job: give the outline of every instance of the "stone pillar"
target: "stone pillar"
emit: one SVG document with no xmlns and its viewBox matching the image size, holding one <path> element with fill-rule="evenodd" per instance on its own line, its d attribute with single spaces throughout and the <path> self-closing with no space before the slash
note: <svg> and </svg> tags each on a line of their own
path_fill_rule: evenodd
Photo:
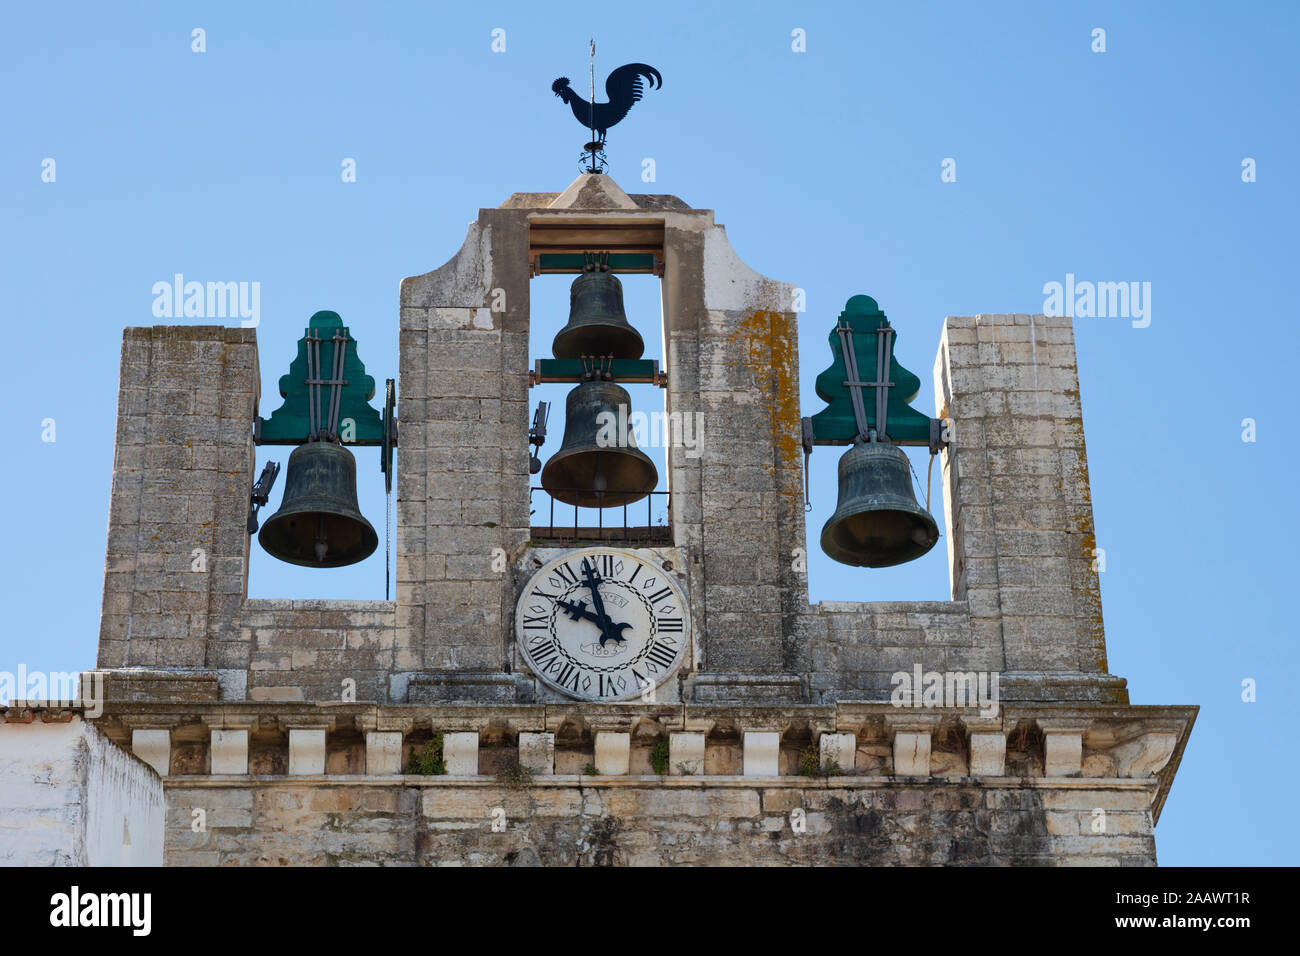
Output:
<svg viewBox="0 0 1300 956">
<path fill-rule="evenodd" d="M 555 737 L 554 733 L 541 733 L 519 732 L 518 739 L 519 763 L 522 768 L 535 775 L 554 775 L 554 757 Z"/>
<path fill-rule="evenodd" d="M 779 765 L 779 754 L 780 734 L 776 732 L 743 732 L 743 768 L 742 772 L 744 776 L 778 776 L 780 772 Z"/>
<path fill-rule="evenodd" d="M 675 732 L 669 734 L 669 775 L 699 775 L 704 773 L 706 737 L 704 733 L 690 732 Z"/>
<path fill-rule="evenodd" d="M 254 465 L 253 424 L 260 387 L 255 332 L 250 329 L 203 326 L 157 326 L 124 330 L 98 663 L 101 668 L 168 666 L 245 670 L 248 665 L 248 646 L 240 640 L 239 613 L 246 591 L 249 539 L 245 526 Z"/>
<path fill-rule="evenodd" d="M 365 771 L 366 775 L 389 775 L 402 773 L 403 737 L 401 731 L 366 731 Z"/>
<path fill-rule="evenodd" d="M 704 429 L 699 457 L 688 458 L 681 447 L 668 450 L 675 541 L 692 549 L 700 565 L 691 578 L 692 607 L 704 658 L 693 686 L 694 699 L 707 702 L 799 701 L 804 693 L 794 672 L 799 669 L 798 646 L 786 638 L 808 603 L 806 573 L 794 571 L 794 548 L 804 548 L 797 345 L 792 285 L 765 278 L 748 268 L 730 247 L 724 230 L 709 218 L 669 219 L 666 225 L 663 289 L 669 412 L 698 417 Z"/>
<path fill-rule="evenodd" d="M 326 753 L 326 729 L 289 729 L 289 752 L 288 775 L 319 775 L 325 773 Z"/>
<path fill-rule="evenodd" d="M 946 319 L 935 371 L 938 417 L 951 420 L 951 445 L 943 455 L 943 493 L 949 526 L 947 538 L 953 598 L 968 601 L 976 643 L 996 654 L 1003 672 L 1001 691 L 1006 699 L 1051 699 L 1055 696 L 1127 704 L 1123 681 L 1107 674 L 1098 577 L 1093 565 L 1096 549 L 1071 319 L 1034 315 L 982 315 Z"/>
<path fill-rule="evenodd" d="M 1005 776 L 1006 752 L 1006 734 L 1000 727 L 974 725 L 969 727 L 970 733 L 970 761 L 969 774 L 976 777 L 995 776 Z"/>
<path fill-rule="evenodd" d="M 212 728 L 210 739 L 210 773 L 215 774 L 225 774 L 246 775 L 248 771 L 249 733 L 248 729 L 222 729 Z"/>
<path fill-rule="evenodd" d="M 166 777 L 170 771 L 170 729 L 135 729 L 132 733 L 132 752 L 142 760 L 152 766 L 159 776 Z"/>
<path fill-rule="evenodd" d="M 1086 722 L 1064 719 L 1041 718 L 1038 722 L 1044 734 L 1044 760 L 1043 775 L 1047 777 L 1080 776 L 1082 763 L 1082 733 L 1086 726 Z"/>
<path fill-rule="evenodd" d="M 855 771 L 857 738 L 855 734 L 849 733 L 822 733 L 819 742 L 819 752 L 821 764 L 823 768 L 827 765 L 828 761 L 833 760 L 841 772 L 848 774 Z"/>
<path fill-rule="evenodd" d="M 598 775 L 626 775 L 630 770 L 630 734 L 600 731 L 595 735 L 594 762 Z"/>
<path fill-rule="evenodd" d="M 434 272 L 404 280 L 401 287 L 400 378 L 401 433 L 398 448 L 397 608 L 399 630 L 408 629 L 411 638 L 397 665 L 424 673 L 411 687 L 411 699 L 514 700 L 514 681 L 505 671 L 515 594 L 500 556 L 517 557 L 529 536 L 528 410 L 528 230 L 526 214 L 513 210 L 482 210 L 458 256 Z"/>
<path fill-rule="evenodd" d="M 444 733 L 443 740 L 443 756 L 447 774 L 453 776 L 476 776 L 479 772 L 479 734 L 475 732 Z"/>
</svg>

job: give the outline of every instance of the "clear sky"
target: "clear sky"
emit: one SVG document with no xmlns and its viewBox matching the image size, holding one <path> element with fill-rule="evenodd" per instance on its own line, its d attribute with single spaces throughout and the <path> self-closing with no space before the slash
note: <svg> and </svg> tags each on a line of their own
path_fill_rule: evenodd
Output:
<svg viewBox="0 0 1300 956">
<path fill-rule="evenodd" d="M 1291 309 L 1295 307 L 1299 5 L 1291 3 L 893 4 L 837 3 L 472 4 L 52 3 L 9 5 L 0 37 L 0 222 L 7 409 L 0 421 L 7 465 L 0 473 L 7 542 L 0 564 L 7 613 L 0 627 L 0 671 L 90 668 L 97 643 L 122 327 L 154 324 L 152 285 L 172 279 L 259 282 L 264 417 L 280 403 L 275 384 L 314 310 L 339 311 L 377 381 L 397 374 L 397 283 L 441 265 L 461 246 L 467 222 L 516 191 L 560 191 L 575 178 L 584 133 L 549 87 L 562 74 L 586 95 L 589 36 L 597 38 L 597 81 L 623 62 L 650 62 L 665 78 L 609 136 L 610 173 L 629 192 L 665 192 L 716 211 L 737 251 L 753 269 L 807 290 L 800 334 L 803 414 L 819 410 L 812 379 L 831 361 L 826 336 L 850 294 L 874 295 L 899 331 L 898 358 L 923 379 L 916 407 L 933 415 L 933 362 L 944 315 L 1044 311 L 1044 283 L 1066 280 L 1151 283 L 1149 325 L 1118 317 L 1075 319 L 1111 670 L 1128 679 L 1134 704 L 1199 704 L 1202 709 L 1156 836 L 1162 864 L 1296 864 L 1297 839 L 1286 800 L 1296 785 L 1296 747 L 1283 712 L 1296 691 L 1294 467 Z M 891 571 L 853 571 L 822 556 L 816 535 L 835 504 L 835 449 L 813 454 L 810 572 L 813 599 L 947 599 L 944 543 L 924 559 Z M 264 597 L 383 597 L 383 557 L 340 572 L 308 572 L 273 561 L 254 547 L 251 594 Z M 567 279 L 552 276 L 534 287 L 535 356 L 543 356 L 567 309 Z M 384 503 L 376 451 L 359 450 L 362 508 L 382 534 Z M 628 280 L 628 315 L 646 332 L 659 326 L 654 282 Z M 642 386 L 631 397 L 647 409 L 659 398 Z M 654 159 L 656 182 L 641 182 L 644 158 Z M 193 52 L 193 29 L 205 30 L 206 53 Z M 1244 680 L 1257 682 L 1257 701 L 1242 701 Z M 355 160 L 356 182 L 342 182 L 344 160 Z M 563 434 L 559 413 L 552 420 L 551 452 Z M 534 395 L 563 403 L 564 388 Z"/>
</svg>

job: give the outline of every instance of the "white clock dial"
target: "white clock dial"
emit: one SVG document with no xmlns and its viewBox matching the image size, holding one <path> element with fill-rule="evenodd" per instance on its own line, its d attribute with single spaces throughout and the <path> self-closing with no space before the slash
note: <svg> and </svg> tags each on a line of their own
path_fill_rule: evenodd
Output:
<svg viewBox="0 0 1300 956">
<path fill-rule="evenodd" d="M 591 547 L 569 552 L 550 561 L 532 576 L 519 599 L 516 617 L 517 644 L 530 669 L 547 685 L 567 696 L 591 701 L 617 701 L 644 697 L 675 672 L 683 659 L 690 632 L 686 598 L 675 579 L 659 565 L 628 550 Z"/>
</svg>

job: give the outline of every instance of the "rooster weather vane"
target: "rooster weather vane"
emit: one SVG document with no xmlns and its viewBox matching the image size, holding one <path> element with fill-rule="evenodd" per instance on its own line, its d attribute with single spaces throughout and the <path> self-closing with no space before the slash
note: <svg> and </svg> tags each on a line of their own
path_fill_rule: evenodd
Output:
<svg viewBox="0 0 1300 956">
<path fill-rule="evenodd" d="M 552 91 L 570 107 L 574 116 L 591 134 L 591 141 L 584 146 L 582 171 L 589 173 L 602 173 L 606 165 L 604 147 L 607 130 L 622 120 L 636 102 L 641 101 L 647 80 L 651 89 L 662 87 L 662 77 L 654 67 L 640 63 L 628 64 L 615 69 L 606 80 L 607 103 L 595 103 L 594 64 L 595 45 L 594 40 L 590 42 L 591 65 L 591 98 L 585 101 L 573 90 L 567 77 L 559 77 L 552 85 Z"/>
</svg>

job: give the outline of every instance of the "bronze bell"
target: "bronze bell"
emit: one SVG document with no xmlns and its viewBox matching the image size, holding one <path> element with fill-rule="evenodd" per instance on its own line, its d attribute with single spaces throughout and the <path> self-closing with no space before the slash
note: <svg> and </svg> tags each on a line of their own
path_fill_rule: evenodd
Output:
<svg viewBox="0 0 1300 956">
<path fill-rule="evenodd" d="M 890 443 L 870 442 L 856 444 L 841 457 L 838 468 L 839 488 L 838 507 L 822 529 L 821 547 L 832 559 L 848 565 L 877 568 L 898 565 L 920 557 L 929 551 L 938 540 L 938 529 L 933 517 L 918 504 L 912 489 L 909 463 L 905 453 Z"/>
<path fill-rule="evenodd" d="M 609 272 L 589 271 L 579 276 L 571 285 L 571 302 L 568 323 L 557 334 L 551 348 L 556 359 L 576 359 L 585 356 L 612 356 L 617 359 L 639 359 L 644 351 L 644 343 L 640 334 L 627 320 L 623 304 L 621 281 Z"/>
<path fill-rule="evenodd" d="M 578 506 L 603 508 L 630 504 L 647 496 L 657 484 L 658 476 L 654 463 L 636 447 L 633 432 L 628 422 L 630 415 L 630 397 L 626 390 L 612 382 L 591 381 L 579 384 L 569 393 L 566 404 L 565 434 L 561 448 L 548 460 L 541 474 L 541 486 L 557 501 Z"/>
<path fill-rule="evenodd" d="M 360 562 L 374 552 L 378 543 L 376 531 L 359 511 L 356 489 L 356 465 L 352 453 L 340 445 L 323 440 L 299 445 L 288 458 L 285 488 L 280 509 L 266 521 L 258 535 L 259 542 L 269 554 L 290 564 L 318 568 L 342 567 Z"/>
</svg>

